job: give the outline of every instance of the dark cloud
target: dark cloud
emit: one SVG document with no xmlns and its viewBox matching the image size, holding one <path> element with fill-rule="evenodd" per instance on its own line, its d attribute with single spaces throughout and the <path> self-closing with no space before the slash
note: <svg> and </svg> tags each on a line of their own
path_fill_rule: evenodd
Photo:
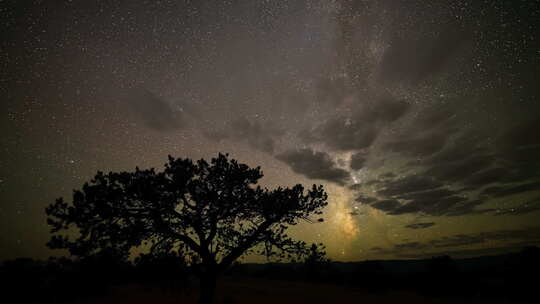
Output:
<svg viewBox="0 0 540 304">
<path fill-rule="evenodd" d="M 455 126 L 460 124 L 457 120 L 455 117 L 453 120 L 445 123 L 445 129 L 450 133 L 447 136 L 455 135 L 453 141 L 449 144 L 441 151 L 426 160 L 426 163 L 434 166 L 443 163 L 453 163 L 469 159 L 474 156 L 481 155 L 488 156 L 493 154 L 480 146 L 480 145 L 485 142 L 489 134 L 485 134 L 481 133 L 477 130 L 463 130 L 459 133 L 459 128 Z M 454 109 L 451 111 L 459 111 L 458 109 Z M 462 125 L 465 122 L 461 122 Z"/>
<path fill-rule="evenodd" d="M 461 202 L 445 213 L 446 216 L 459 216 L 466 215 L 483 214 L 490 213 L 494 210 L 492 209 L 476 209 L 476 207 L 484 203 L 484 201 L 480 200 L 473 200 L 471 201 Z"/>
<path fill-rule="evenodd" d="M 385 200 L 380 200 L 369 205 L 372 207 L 379 210 L 387 212 L 390 212 L 399 208 L 402 205 L 396 200 L 389 199 Z"/>
<path fill-rule="evenodd" d="M 504 164 L 508 169 L 509 173 L 503 181 L 508 183 L 513 182 L 525 181 L 534 183 L 540 179 L 540 158 L 537 156 L 540 155 L 540 139 L 534 131 L 540 128 L 540 121 L 537 117 L 517 124 L 503 131 L 495 142 L 497 150 L 496 156 L 501 164 Z M 508 191 L 512 194 L 521 188 L 503 190 L 499 193 L 502 195 Z M 529 191 L 525 185 L 524 191 Z"/>
<path fill-rule="evenodd" d="M 431 189 L 435 189 L 443 186 L 443 184 L 439 182 L 432 178 L 424 176 L 416 175 L 411 175 L 406 177 L 390 181 L 383 183 L 383 189 L 376 192 L 384 196 L 390 196 L 403 195 L 407 193 L 430 190 Z"/>
<path fill-rule="evenodd" d="M 394 215 L 398 215 L 410 213 L 421 213 L 434 216 L 440 216 L 444 215 L 452 210 L 458 203 L 466 201 L 467 199 L 463 197 L 454 195 L 452 196 L 448 196 L 432 200 L 431 199 L 419 200 L 415 200 L 402 205 L 402 207 L 395 209 L 389 212 L 389 214 Z"/>
<path fill-rule="evenodd" d="M 344 100 L 350 90 L 347 85 L 345 78 L 341 77 L 335 77 L 333 78 L 329 78 L 323 79 L 319 81 L 316 88 L 317 92 L 317 101 L 321 103 L 328 103 L 338 105 Z"/>
<path fill-rule="evenodd" d="M 218 141 L 229 139 L 239 142 L 246 142 L 251 147 L 257 150 L 267 152 L 273 154 L 276 143 L 275 144 L 276 139 L 282 136 L 284 132 L 270 125 L 264 125 L 258 121 L 251 121 L 246 118 L 242 117 L 232 121 L 220 130 L 214 130 L 205 132 L 205 136 L 213 140 Z"/>
<path fill-rule="evenodd" d="M 355 199 L 355 201 L 364 204 L 370 204 L 377 201 L 377 199 L 375 198 L 366 196 L 362 194 L 359 194 Z"/>
<path fill-rule="evenodd" d="M 540 227 L 528 227 L 523 229 L 509 230 L 499 230 L 475 233 L 467 234 L 460 234 L 445 236 L 425 242 L 408 242 L 396 244 L 390 248 L 373 247 L 371 250 L 381 254 L 389 254 L 401 256 L 421 257 L 425 254 L 430 255 L 434 254 L 427 251 L 439 251 L 444 248 L 446 254 L 451 253 L 454 247 L 472 246 L 500 241 L 508 243 L 508 246 L 523 247 L 529 245 L 535 245 L 540 243 Z"/>
<path fill-rule="evenodd" d="M 416 229 L 423 229 L 431 227 L 435 225 L 435 223 L 433 222 L 425 222 L 421 223 L 417 223 L 406 225 L 405 228 Z"/>
<path fill-rule="evenodd" d="M 386 172 L 388 173 L 381 174 L 380 177 L 382 179 L 387 179 L 396 177 L 395 173 L 391 172 Z"/>
<path fill-rule="evenodd" d="M 464 159 L 460 161 L 456 161 L 444 163 L 434 164 L 428 169 L 424 172 L 426 175 L 435 177 L 440 180 L 448 182 L 451 181 L 460 181 L 484 169 L 489 168 L 492 164 L 494 160 L 492 156 L 479 155 L 475 155 Z"/>
<path fill-rule="evenodd" d="M 492 183 L 506 181 L 510 176 L 511 172 L 509 168 L 503 167 L 495 167 L 497 168 L 492 168 L 484 170 L 470 176 L 463 181 L 465 185 L 472 187 L 476 187 L 481 186 Z"/>
<path fill-rule="evenodd" d="M 468 258 L 482 256 L 489 256 L 507 254 L 510 252 L 521 252 L 525 247 L 538 244 L 527 242 L 519 242 L 517 243 L 513 243 L 509 246 L 494 247 L 477 249 L 461 249 L 456 250 L 450 249 L 442 249 L 426 250 L 430 247 L 420 247 L 416 252 L 412 250 L 411 251 L 403 250 L 397 251 L 395 248 L 387 249 L 379 247 L 372 247 L 370 250 L 379 254 L 391 255 L 407 259 L 429 259 L 435 256 L 440 256 L 447 255 L 453 258 Z"/>
<path fill-rule="evenodd" d="M 351 119 L 343 116 L 331 118 L 312 130 L 302 132 L 301 136 L 304 141 L 310 143 L 323 143 L 330 148 L 336 150 L 355 150 L 367 148 L 373 143 L 377 136 L 377 130 L 374 125 L 365 124 L 365 122 L 355 119 Z"/>
<path fill-rule="evenodd" d="M 459 235 L 447 236 L 441 238 L 433 240 L 429 242 L 429 245 L 436 247 L 452 247 L 468 245 L 473 245 L 483 243 L 486 241 L 486 236 L 482 234 L 471 235 L 461 234 L 457 234 Z"/>
<path fill-rule="evenodd" d="M 398 196 L 402 199 L 410 200 L 415 201 L 431 201 L 436 200 L 450 196 L 457 194 L 455 193 L 457 192 L 444 188 L 439 188 L 435 189 L 424 191 L 409 193 L 405 193 Z"/>
<path fill-rule="evenodd" d="M 401 215 L 411 213 L 420 213 L 425 206 L 425 204 L 420 202 L 412 202 L 414 203 L 409 203 L 402 205 L 398 208 L 387 210 L 387 213 L 391 215 Z"/>
<path fill-rule="evenodd" d="M 353 154 L 351 157 L 350 164 L 350 168 L 354 170 L 359 170 L 363 168 L 366 161 L 366 157 L 365 153 L 360 152 Z"/>
<path fill-rule="evenodd" d="M 419 242 L 406 242 L 408 243 L 403 243 L 394 245 L 394 249 L 399 251 L 402 250 L 416 250 L 425 248 L 425 245 Z"/>
<path fill-rule="evenodd" d="M 540 230 L 537 226 L 532 228 L 515 230 L 500 230 L 484 232 L 473 234 L 461 234 L 450 236 L 446 236 L 430 241 L 429 245 L 436 247 L 454 247 L 466 245 L 472 245 L 495 241 L 505 241 L 510 240 L 515 241 L 519 240 L 536 241 L 540 241 Z"/>
<path fill-rule="evenodd" d="M 534 176 L 538 177 L 538 170 L 536 170 L 540 168 L 540 158 L 536 157 L 540 154 L 540 143 L 539 145 L 518 147 L 511 149 L 501 149 L 497 155 L 501 159 L 510 163 L 513 167 L 517 168 L 526 173 L 528 171 L 523 169 L 532 169 L 536 171 Z"/>
<path fill-rule="evenodd" d="M 395 121 L 402 117 L 407 111 L 410 107 L 410 104 L 400 100 L 397 100 L 389 96 L 385 96 L 380 98 L 375 102 L 368 105 L 367 109 L 362 112 L 360 117 L 367 121 L 376 122 L 381 122 L 386 123 Z"/>
<path fill-rule="evenodd" d="M 396 36 L 391 40 L 389 48 L 386 50 L 380 66 L 380 81 L 385 82 L 408 82 L 415 83 L 435 74 L 443 69 L 444 67 L 470 39 L 470 35 L 460 29 L 459 25 L 454 24 L 430 37 L 423 37 L 407 35 L 402 37 Z"/>
<path fill-rule="evenodd" d="M 240 118 L 231 122 L 231 137 L 236 140 L 245 140 L 249 145 L 258 150 L 272 153 L 274 150 L 275 144 L 273 136 L 277 135 L 281 135 L 281 132 L 270 128 L 264 128 L 259 122 L 255 121 L 250 121 L 245 118 Z"/>
<path fill-rule="evenodd" d="M 540 198 L 535 199 L 522 204 L 515 207 L 503 209 L 499 209 L 493 212 L 494 215 L 520 215 L 527 214 L 539 211 L 540 209 Z"/>
<path fill-rule="evenodd" d="M 183 121 L 181 112 L 173 110 L 171 106 L 165 101 L 146 89 L 137 89 L 132 91 L 128 94 L 127 101 L 128 104 L 136 115 L 140 118 L 147 127 L 160 131 L 171 131 L 185 126 L 185 122 Z"/>
<path fill-rule="evenodd" d="M 384 252 L 386 250 L 380 247 L 373 247 L 369 249 L 371 250 L 370 251 L 380 252 Z"/>
<path fill-rule="evenodd" d="M 531 227 L 529 228 L 514 230 L 499 230 L 476 233 L 477 234 L 460 234 L 452 236 L 447 236 L 430 241 L 430 244 L 437 247 L 451 247 L 476 244 L 494 241 L 505 241 L 509 240 L 516 241 L 520 240 L 525 241 L 540 241 L 540 227 Z"/>
<path fill-rule="evenodd" d="M 490 198 L 499 198 L 539 190 L 540 186 L 540 162 L 537 157 L 540 153 L 540 140 L 529 131 L 539 125 L 536 119 L 516 126 L 498 137 L 495 129 L 490 133 L 486 130 L 459 128 L 464 118 L 456 115 L 459 103 L 451 103 L 440 108 L 432 107 L 422 109 L 410 123 L 384 143 L 382 147 L 388 151 L 397 152 L 403 157 L 412 159 L 406 166 L 398 170 L 401 179 L 384 179 L 380 176 L 373 181 L 380 199 L 390 198 L 400 201 L 401 207 L 386 212 L 395 215 L 411 213 L 420 213 L 435 216 L 457 216 L 479 214 L 495 214 L 493 208 L 483 209 L 477 208 Z M 442 188 L 442 184 L 456 186 L 459 191 Z M 412 168 L 420 175 L 407 176 Z M 524 213 L 535 211 L 534 207 L 526 207 Z M 479 197 L 475 193 L 483 188 Z"/>
<path fill-rule="evenodd" d="M 529 135 L 531 128 L 536 127 L 538 121 L 534 120 L 519 125 L 504 133 L 496 140 L 486 140 L 494 135 L 476 130 L 460 130 L 456 127 L 460 120 L 455 116 L 446 115 L 439 110 L 432 108 L 427 110 L 422 110 L 403 133 L 397 136 L 395 140 L 385 143 L 384 148 L 406 156 L 419 158 L 408 163 L 402 172 L 414 167 L 421 172 L 422 178 L 407 176 L 401 179 L 377 179 L 372 183 L 378 188 L 377 193 L 380 197 L 395 199 L 401 201 L 401 207 L 387 210 L 387 214 L 398 215 L 412 213 L 419 213 L 435 216 L 458 216 L 480 214 L 511 214 L 510 210 L 496 210 L 492 208 L 478 208 L 489 198 L 499 198 L 533 191 L 540 190 L 540 163 L 536 155 L 540 155 L 540 147 L 537 137 Z M 536 207 L 529 205 L 518 210 L 514 208 L 515 214 L 523 214 L 536 211 Z M 434 186 L 443 184 L 458 186 L 459 191 Z M 455 105 L 445 107 L 450 113 L 455 113 Z M 421 187 L 407 186 L 413 182 Z M 480 194 L 479 200 L 476 191 L 483 188 Z M 427 181 L 432 181 L 435 185 L 430 185 Z M 470 196 L 470 200 L 465 197 Z"/>
<path fill-rule="evenodd" d="M 413 213 L 420 213 L 432 216 L 456 216 L 460 215 L 489 213 L 492 210 L 475 208 L 484 202 L 481 200 L 470 200 L 459 191 L 449 189 L 443 186 L 444 184 L 433 178 L 419 175 L 412 175 L 398 179 L 378 180 L 376 184 L 378 196 L 382 198 L 380 201 L 385 202 L 389 200 L 397 203 L 389 204 L 384 203 L 377 207 L 373 201 L 367 201 L 371 206 L 384 211 L 392 215 L 399 215 Z M 364 195 L 360 194 L 357 197 L 365 199 Z"/>
<path fill-rule="evenodd" d="M 420 132 L 437 128 L 438 129 L 442 128 L 451 130 L 449 127 L 455 123 L 456 111 L 460 104 L 454 101 L 449 103 L 443 104 L 430 105 L 424 108 L 420 109 L 416 117 L 415 118 L 411 127 L 414 130 Z"/>
<path fill-rule="evenodd" d="M 540 191 L 540 182 L 530 182 L 525 184 L 515 185 L 493 186 L 487 188 L 483 190 L 481 194 L 496 198 L 498 198 L 517 194 L 525 192 L 534 191 Z"/>
<path fill-rule="evenodd" d="M 307 143 L 323 143 L 330 148 L 334 150 L 360 150 L 370 147 L 377 137 L 381 129 L 389 123 L 398 119 L 406 113 L 410 105 L 405 102 L 397 100 L 390 97 L 380 97 L 372 102 L 359 103 L 358 101 L 351 106 L 353 107 L 352 114 L 333 116 L 314 128 L 300 133 L 300 137 Z"/>
<path fill-rule="evenodd" d="M 368 186 L 380 184 L 383 182 L 376 179 L 372 179 L 374 180 L 369 180 L 365 182 L 364 182 L 360 185 L 367 186 Z"/>
<path fill-rule="evenodd" d="M 444 129 L 443 131 L 437 130 L 420 133 L 413 133 L 407 137 L 390 141 L 385 144 L 384 148 L 392 152 L 403 154 L 416 157 L 423 157 L 430 156 L 442 150 L 448 139 L 448 135 Z"/>
<path fill-rule="evenodd" d="M 413 157 L 416 159 L 423 159 L 422 163 L 436 163 L 454 160 L 460 160 L 475 154 L 471 149 L 472 145 L 467 141 L 465 145 L 464 141 L 469 137 L 454 139 L 460 136 L 460 128 L 462 118 L 455 115 L 461 111 L 462 103 L 457 101 L 452 101 L 447 103 L 435 106 L 431 105 L 417 110 L 414 116 L 403 126 L 383 142 L 382 148 L 386 151 L 397 153 L 407 157 Z"/>
<path fill-rule="evenodd" d="M 314 151 L 308 148 L 298 150 L 285 152 L 276 156 L 276 158 L 284 162 L 290 166 L 293 171 L 297 173 L 313 179 L 319 179 L 328 181 L 343 185 L 348 181 L 350 176 L 347 171 L 336 167 L 330 156 L 327 153 L 323 152 Z"/>
<path fill-rule="evenodd" d="M 540 137 L 532 130 L 540 130 L 540 119 L 536 118 L 531 120 L 522 122 L 510 128 L 505 132 L 498 138 L 498 144 L 502 147 L 509 149 L 517 149 L 527 147 L 537 146 L 540 145 Z"/>
<path fill-rule="evenodd" d="M 466 202 L 467 198 L 462 196 L 454 195 L 438 199 L 433 206 L 429 206 L 422 210 L 426 213 L 432 215 L 444 215 L 458 205 L 458 203 Z"/>
</svg>

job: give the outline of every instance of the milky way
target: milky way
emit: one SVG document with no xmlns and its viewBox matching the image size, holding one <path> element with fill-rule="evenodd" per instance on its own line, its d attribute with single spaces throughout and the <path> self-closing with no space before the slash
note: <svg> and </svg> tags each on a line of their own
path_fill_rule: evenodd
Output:
<svg viewBox="0 0 540 304">
<path fill-rule="evenodd" d="M 540 161 L 540 104 L 538 99 L 540 4 L 536 1 L 295 1 L 83 1 L 3 1 L 0 5 L 0 91 L 2 95 L 0 123 L 0 249 L 0 259 L 23 256 L 46 257 L 52 253 L 44 245 L 50 235 L 43 208 L 60 196 L 68 197 L 97 171 L 132 170 L 135 166 L 162 168 L 168 154 L 178 157 L 209 158 L 222 151 L 249 165 L 263 167 L 265 186 L 323 183 L 330 195 L 324 223 L 304 224 L 292 228 L 298 238 L 326 243 L 331 259 L 352 260 L 420 257 L 448 253 L 463 256 L 506 251 L 540 243 Z"/>
</svg>

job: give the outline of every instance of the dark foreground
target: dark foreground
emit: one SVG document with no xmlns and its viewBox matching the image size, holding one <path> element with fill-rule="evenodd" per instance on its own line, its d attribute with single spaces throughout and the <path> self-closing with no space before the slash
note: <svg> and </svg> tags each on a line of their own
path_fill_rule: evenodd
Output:
<svg viewBox="0 0 540 304">
<path fill-rule="evenodd" d="M 424 260 L 390 261 L 291 263 L 239 264 L 230 269 L 218 283 L 216 304 L 253 303 L 259 304 L 270 303 L 413 303 L 417 304 L 428 303 L 540 303 L 538 288 L 538 278 L 540 274 L 540 248 L 532 247 L 520 252 L 498 256 L 488 256 L 469 259 L 454 260 L 447 256 L 437 257 Z M 3 299 L 11 299 L 8 303 L 48 303 L 53 304 L 76 303 L 82 304 L 113 303 L 196 303 L 199 296 L 199 283 L 197 278 L 200 271 L 196 263 L 190 266 L 176 256 L 145 260 L 140 260 L 136 263 L 116 260 L 106 256 L 86 260 L 54 259 L 39 261 L 28 259 L 18 259 L 4 262 L 0 267 L 0 291 Z"/>
<path fill-rule="evenodd" d="M 411 303 L 417 304 L 430 303 L 448 304 L 453 303 L 519 303 L 525 301 L 516 301 L 509 299 L 489 299 L 443 298 L 420 295 L 410 291 L 389 291 L 381 293 L 373 293 L 361 288 L 356 288 L 325 284 L 320 284 L 304 282 L 295 282 L 258 279 L 227 279 L 220 282 L 218 289 L 218 304 L 241 304 L 254 303 L 261 304 L 308 303 L 312 304 L 321 303 L 398 303 L 402 304 Z M 151 303 L 162 304 L 197 303 L 198 289 L 194 288 L 189 290 L 173 291 L 160 288 L 150 288 L 139 285 L 115 287 L 108 295 L 77 301 L 78 304 L 95 304 L 99 303 L 108 304 L 141 304 Z"/>
</svg>

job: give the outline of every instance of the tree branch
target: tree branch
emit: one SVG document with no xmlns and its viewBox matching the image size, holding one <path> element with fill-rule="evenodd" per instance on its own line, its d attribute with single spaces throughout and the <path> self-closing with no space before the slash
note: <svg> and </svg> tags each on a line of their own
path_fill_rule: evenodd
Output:
<svg viewBox="0 0 540 304">
<path fill-rule="evenodd" d="M 267 220 L 260 225 L 247 239 L 234 249 L 225 257 L 222 260 L 219 264 L 220 270 L 224 270 L 230 265 L 238 258 L 248 249 L 249 249 L 258 238 L 260 234 L 270 227 L 275 221 L 269 221 Z"/>
</svg>

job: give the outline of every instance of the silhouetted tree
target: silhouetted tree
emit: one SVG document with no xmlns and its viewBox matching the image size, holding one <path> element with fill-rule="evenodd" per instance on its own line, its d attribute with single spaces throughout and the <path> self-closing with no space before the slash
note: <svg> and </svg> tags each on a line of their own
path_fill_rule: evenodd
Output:
<svg viewBox="0 0 540 304">
<path fill-rule="evenodd" d="M 104 250 L 112 249 L 125 258 L 129 255 L 130 249 L 147 245 L 151 252 L 181 251 L 188 255 L 192 254 L 199 257 L 201 262 L 201 292 L 200 303 L 211 303 L 214 298 L 217 277 L 225 271 L 233 262 L 244 254 L 257 253 L 272 257 L 303 257 L 310 253 L 305 242 L 292 240 L 287 234 L 288 226 L 297 224 L 302 219 L 313 223 L 309 216 L 322 214 L 322 208 L 327 205 L 327 195 L 322 186 L 314 185 L 308 192 L 299 184 L 291 188 L 279 188 L 272 190 L 255 185 L 263 175 L 259 167 L 251 168 L 232 159 L 226 155 L 220 154 L 209 163 L 202 159 L 194 163 L 189 159 L 176 159 L 170 156 L 164 170 L 157 173 L 155 169 L 142 170 L 138 168 L 133 172 L 98 172 L 90 182 L 84 184 L 81 190 L 74 191 L 72 204 L 68 204 L 61 197 L 45 209 L 54 234 L 48 244 L 50 248 L 68 249 L 73 256 L 90 256 Z M 69 235 L 77 234 L 76 238 L 55 234 L 66 229 Z"/>
<path fill-rule="evenodd" d="M 305 274 L 309 280 L 320 280 L 324 273 L 327 272 L 330 265 L 330 260 L 326 258 L 326 254 L 323 244 L 315 245 L 317 244 L 312 244 L 309 250 L 308 254 L 304 260 L 304 265 Z"/>
</svg>

